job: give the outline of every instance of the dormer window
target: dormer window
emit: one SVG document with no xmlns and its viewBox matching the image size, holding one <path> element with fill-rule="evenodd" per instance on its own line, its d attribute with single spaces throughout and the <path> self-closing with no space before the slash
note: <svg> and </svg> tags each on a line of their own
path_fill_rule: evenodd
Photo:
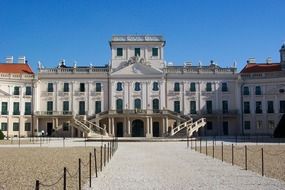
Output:
<svg viewBox="0 0 285 190">
<path fill-rule="evenodd" d="M 158 48 L 152 48 L 152 55 L 153 57 L 157 57 L 158 55 Z"/>
<path fill-rule="evenodd" d="M 117 56 L 121 57 L 122 55 L 123 57 L 123 48 L 117 48 Z"/>
<path fill-rule="evenodd" d="M 140 56 L 140 48 L 135 48 L 134 56 L 135 55 L 136 56 Z"/>
<path fill-rule="evenodd" d="M 119 82 L 118 81 L 116 90 L 118 91 L 122 91 L 122 84 L 123 83 Z"/>
</svg>

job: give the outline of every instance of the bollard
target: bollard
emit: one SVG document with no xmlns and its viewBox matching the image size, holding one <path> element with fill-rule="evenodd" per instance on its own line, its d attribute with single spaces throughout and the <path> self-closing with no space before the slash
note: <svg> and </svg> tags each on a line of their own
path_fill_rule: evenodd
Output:
<svg viewBox="0 0 285 190">
<path fill-rule="evenodd" d="M 264 159 L 263 148 L 261 148 L 261 152 L 262 156 L 261 154 L 262 164 L 262 176 L 264 176 Z"/>
<path fill-rule="evenodd" d="M 104 144 L 104 168 L 106 165 L 106 144 Z"/>
<path fill-rule="evenodd" d="M 193 147 L 192 137 L 190 141 L 191 141 L 191 149 L 192 151 Z"/>
<path fill-rule="evenodd" d="M 36 180 L 36 183 L 35 190 L 39 190 L 40 188 L 39 189 L 40 185 L 39 180 Z"/>
<path fill-rule="evenodd" d="M 96 148 L 94 148 L 94 161 L 95 173 L 96 179 L 98 177 L 97 172 L 97 159 L 96 152 Z"/>
<path fill-rule="evenodd" d="M 67 173 L 66 167 L 64 167 L 64 171 L 63 184 L 63 190 L 66 190 L 66 185 L 67 187 L 66 183 L 67 185 L 66 180 L 66 171 Z"/>
<path fill-rule="evenodd" d="M 78 178 L 79 182 L 78 184 L 79 186 L 79 190 L 81 190 L 81 160 L 79 157 L 79 169 L 78 167 L 79 171 L 79 174 L 78 172 L 79 180 Z"/>
<path fill-rule="evenodd" d="M 234 147 L 232 143 L 232 165 L 234 165 Z"/>
<path fill-rule="evenodd" d="M 206 140 L 206 157 L 208 155 L 207 144 L 207 137 Z"/>
<path fill-rule="evenodd" d="M 195 151 L 197 151 L 197 139 L 195 137 Z"/>
<path fill-rule="evenodd" d="M 222 143 L 222 152 L 221 150 L 222 154 L 222 163 L 224 161 L 223 154 L 223 141 Z"/>
<path fill-rule="evenodd" d="M 91 187 L 91 160 L 92 154 L 90 151 L 89 156 L 89 187 Z"/>
<path fill-rule="evenodd" d="M 201 149 L 201 137 L 200 140 L 200 154 L 202 152 Z"/>
<path fill-rule="evenodd" d="M 109 161 L 109 141 L 107 144 L 107 164 Z"/>
<path fill-rule="evenodd" d="M 101 149 L 100 160 L 100 170 L 102 173 L 103 160 L 103 147 L 101 145 Z"/>
<path fill-rule="evenodd" d="M 245 144 L 245 170 L 247 170 L 247 146 Z"/>
<path fill-rule="evenodd" d="M 214 158 L 214 139 L 213 142 L 213 146 L 212 144 L 213 154 L 212 153 L 213 156 L 213 160 Z"/>
<path fill-rule="evenodd" d="M 187 133 L 187 149 L 189 149 L 189 137 Z"/>
</svg>

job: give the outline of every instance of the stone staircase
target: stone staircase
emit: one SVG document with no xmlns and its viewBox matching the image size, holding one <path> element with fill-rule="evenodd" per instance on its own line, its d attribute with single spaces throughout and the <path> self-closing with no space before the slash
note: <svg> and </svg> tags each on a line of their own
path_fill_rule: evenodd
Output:
<svg viewBox="0 0 285 190">
<path fill-rule="evenodd" d="M 198 132 L 198 130 L 206 125 L 206 120 L 205 118 L 201 118 L 198 120 L 194 122 L 193 122 L 192 118 L 187 121 L 179 125 L 172 129 L 171 134 L 170 132 L 170 137 L 175 138 L 183 138 L 187 137 L 187 133 L 190 138 L 192 136 L 194 132 Z"/>
</svg>

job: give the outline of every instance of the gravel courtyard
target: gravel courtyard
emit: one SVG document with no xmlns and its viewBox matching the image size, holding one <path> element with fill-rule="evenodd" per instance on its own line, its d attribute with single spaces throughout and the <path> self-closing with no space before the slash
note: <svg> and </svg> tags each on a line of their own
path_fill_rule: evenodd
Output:
<svg viewBox="0 0 285 190">
<path fill-rule="evenodd" d="M 285 189 L 285 183 L 275 179 L 264 177 L 250 171 L 246 171 L 239 167 L 231 165 L 227 163 L 223 163 L 219 160 L 211 158 L 189 149 L 186 149 L 186 144 L 181 142 L 170 142 L 166 143 L 160 142 L 142 142 L 138 143 L 134 142 L 128 142 L 124 143 L 119 143 L 119 149 L 108 166 L 100 173 L 98 178 L 93 178 L 92 185 L 92 189 L 141 189 L 188 189 L 226 189 L 250 189 L 254 190 L 259 189 Z M 85 189 L 89 189 L 86 184 Z"/>
</svg>

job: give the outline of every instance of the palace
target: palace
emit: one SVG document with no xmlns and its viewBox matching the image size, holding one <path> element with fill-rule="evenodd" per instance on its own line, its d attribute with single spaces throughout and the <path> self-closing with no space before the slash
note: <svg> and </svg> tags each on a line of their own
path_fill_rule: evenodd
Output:
<svg viewBox="0 0 285 190">
<path fill-rule="evenodd" d="M 249 59 L 245 67 L 238 74 L 236 67 L 222 68 L 212 61 L 207 65 L 187 63 L 181 66 L 174 66 L 165 62 L 164 57 L 164 51 L 165 41 L 162 36 L 150 35 L 128 35 L 124 36 L 114 35 L 110 41 L 111 57 L 110 63 L 104 66 L 85 66 L 69 65 L 63 60 L 54 68 L 44 68 L 39 62 L 38 73 L 34 74 L 24 58 L 19 58 L 19 63 L 13 63 L 13 57 L 7 58 L 6 63 L 0 64 L 0 98 L 1 114 L 0 119 L 1 129 L 6 136 L 26 136 L 39 135 L 43 132 L 49 136 L 72 136 L 72 137 L 105 135 L 123 137 L 155 137 L 182 136 L 187 133 L 191 136 L 195 131 L 200 135 L 272 135 L 277 127 L 285 112 L 285 44 L 280 49 L 280 62 L 274 64 L 270 58 L 264 63 L 256 63 L 253 58 Z"/>
</svg>

